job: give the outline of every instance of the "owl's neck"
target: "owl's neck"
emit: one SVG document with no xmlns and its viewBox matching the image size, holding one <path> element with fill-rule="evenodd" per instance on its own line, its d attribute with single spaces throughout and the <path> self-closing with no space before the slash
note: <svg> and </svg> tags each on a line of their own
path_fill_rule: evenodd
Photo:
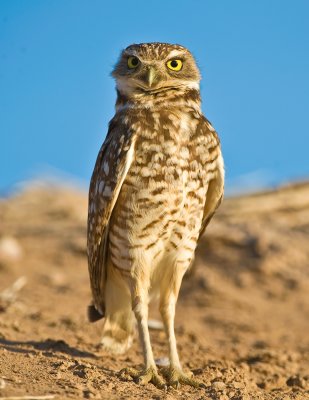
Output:
<svg viewBox="0 0 309 400">
<path fill-rule="evenodd" d="M 170 89 L 163 91 L 142 93 L 136 93 L 128 95 L 122 93 L 117 89 L 116 111 L 120 111 L 129 108 L 146 108 L 151 109 L 174 108 L 192 108 L 200 112 L 201 104 L 200 91 L 196 88 L 185 88 Z"/>
</svg>

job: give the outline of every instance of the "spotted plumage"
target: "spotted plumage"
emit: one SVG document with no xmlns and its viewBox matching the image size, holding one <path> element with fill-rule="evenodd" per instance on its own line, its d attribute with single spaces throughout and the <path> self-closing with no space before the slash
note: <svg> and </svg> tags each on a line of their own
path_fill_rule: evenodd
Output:
<svg viewBox="0 0 309 400">
<path fill-rule="evenodd" d="M 179 383 L 199 384 L 182 372 L 177 352 L 174 331 L 174 321 L 175 307 L 182 278 L 192 262 L 197 243 L 221 201 L 223 194 L 224 178 L 223 163 L 218 136 L 209 122 L 201 113 L 199 87 L 200 73 L 190 52 L 182 46 L 159 43 L 148 43 L 130 46 L 123 51 L 113 73 L 117 86 L 116 114 L 110 123 L 107 137 L 99 153 L 90 184 L 88 224 L 88 255 L 93 304 L 90 308 L 90 319 L 96 320 L 100 315 L 105 317 L 102 344 L 113 352 L 122 352 L 130 346 L 134 332 L 134 314 L 136 318 L 144 353 L 145 369 L 136 375 L 141 383 L 151 381 L 159 387 L 164 383 L 156 371 L 147 325 L 149 299 L 155 294 L 159 294 L 160 310 L 169 342 L 170 364 L 167 376 L 168 383 L 175 385 Z"/>
</svg>

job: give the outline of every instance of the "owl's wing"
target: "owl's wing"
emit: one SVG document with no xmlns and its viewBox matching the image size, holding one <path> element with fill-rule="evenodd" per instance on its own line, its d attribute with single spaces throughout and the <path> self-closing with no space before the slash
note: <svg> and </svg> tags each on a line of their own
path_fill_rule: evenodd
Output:
<svg viewBox="0 0 309 400">
<path fill-rule="evenodd" d="M 206 172 L 210 179 L 207 192 L 201 228 L 200 230 L 199 237 L 201 237 L 220 204 L 222 202 L 224 190 L 224 165 L 220 146 L 220 142 L 217 134 L 209 121 L 205 118 L 204 122 L 201 127 L 202 131 L 200 134 L 208 135 L 208 145 L 207 152 L 208 156 L 205 163 Z"/>
<path fill-rule="evenodd" d="M 107 267 L 106 263 L 107 259 L 107 241 L 109 221 L 115 204 L 124 180 L 131 164 L 134 152 L 135 137 L 124 125 L 112 121 L 109 127 L 109 131 L 98 155 L 90 183 L 88 213 L 87 238 L 88 266 L 94 306 L 90 306 L 88 310 L 89 320 L 94 321 L 100 318 L 100 315 L 96 315 L 96 309 L 103 318 L 105 312 L 104 297 Z"/>
</svg>

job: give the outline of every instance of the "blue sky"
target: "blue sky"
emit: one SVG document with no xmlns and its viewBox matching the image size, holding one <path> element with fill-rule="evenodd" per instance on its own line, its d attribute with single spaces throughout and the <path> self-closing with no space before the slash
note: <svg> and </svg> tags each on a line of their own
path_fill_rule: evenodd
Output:
<svg viewBox="0 0 309 400">
<path fill-rule="evenodd" d="M 110 72 L 122 48 L 132 43 L 155 41 L 179 43 L 188 47 L 196 57 L 203 76 L 201 87 L 204 113 L 213 124 L 221 137 L 226 166 L 228 188 L 238 187 L 249 188 L 273 185 L 293 179 L 309 178 L 309 23 L 309 0 L 261 0 L 257 1 L 239 0 L 144 1 L 64 0 L 0 0 L 0 190 L 3 194 L 21 181 L 48 174 L 65 175 L 80 182 L 87 187 L 98 150 L 105 137 L 108 123 L 114 114 L 115 91 Z"/>
</svg>

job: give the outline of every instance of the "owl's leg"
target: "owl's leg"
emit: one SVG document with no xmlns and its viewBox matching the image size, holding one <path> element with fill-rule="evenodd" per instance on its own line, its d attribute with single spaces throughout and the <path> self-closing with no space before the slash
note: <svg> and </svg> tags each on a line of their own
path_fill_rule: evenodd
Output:
<svg viewBox="0 0 309 400">
<path fill-rule="evenodd" d="M 198 387 L 202 386 L 203 384 L 192 378 L 192 374 L 190 375 L 183 372 L 179 359 L 176 342 L 174 327 L 175 309 L 181 282 L 186 269 L 180 264 L 176 264 L 174 269 L 171 270 L 171 275 L 162 280 L 160 302 L 160 311 L 164 325 L 168 341 L 170 363 L 169 367 L 162 370 L 163 373 L 167 379 L 169 385 L 177 389 L 182 384 Z"/>
<path fill-rule="evenodd" d="M 148 327 L 148 288 L 142 287 L 144 282 L 137 282 L 136 279 L 131 286 L 132 302 L 132 306 L 137 322 L 139 334 L 143 350 L 144 360 L 144 369 L 141 371 L 137 371 L 133 369 L 126 369 L 122 372 L 130 375 L 130 376 L 134 378 L 137 383 L 144 385 L 150 382 L 159 388 L 164 388 L 165 384 L 162 378 L 159 376 L 153 355 Z"/>
</svg>

